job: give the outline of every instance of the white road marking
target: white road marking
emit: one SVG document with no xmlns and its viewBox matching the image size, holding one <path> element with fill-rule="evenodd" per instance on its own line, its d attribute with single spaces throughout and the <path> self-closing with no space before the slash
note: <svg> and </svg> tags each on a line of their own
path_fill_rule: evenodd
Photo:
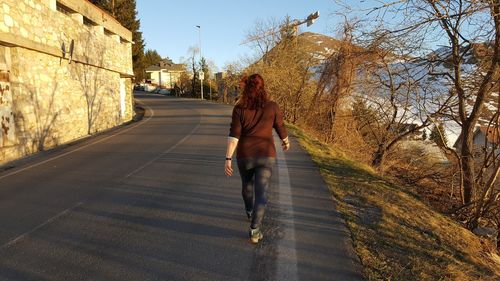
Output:
<svg viewBox="0 0 500 281">
<path fill-rule="evenodd" d="M 154 112 L 151 108 L 144 104 L 143 104 L 146 108 L 147 110 L 151 112 L 151 114 L 146 120 L 135 125 L 129 128 L 119 132 L 113 135 L 111 135 L 75 149 L 59 155 L 53 157 L 49 159 L 43 161 L 23 168 L 4 175 L 0 176 L 0 180 L 7 177 L 14 175 L 27 170 L 44 164 L 63 157 L 88 147 L 99 143 L 112 138 L 116 136 L 120 135 L 146 123 L 154 116 Z"/>
<path fill-rule="evenodd" d="M 6 248 L 16 243 L 25 237 L 31 234 L 50 223 L 63 216 L 72 210 L 78 207 L 84 203 L 80 202 L 75 205 L 67 209 L 48 219 L 48 220 L 29 231 L 24 233 L 9 241 L 1 246 L 0 245 L 0 249 Z"/>
<path fill-rule="evenodd" d="M 276 280 L 281 280 L 294 281 L 299 280 L 298 276 L 295 231 L 294 224 L 295 226 L 291 193 L 290 179 L 285 155 L 281 148 L 282 147 L 277 147 L 277 165 L 279 177 L 279 187 L 278 198 L 279 208 L 284 218 L 280 220 L 283 227 L 283 237 L 278 241 L 277 246 L 278 257 L 277 260 Z M 281 143 L 281 141 L 277 139 L 276 143 Z"/>
</svg>

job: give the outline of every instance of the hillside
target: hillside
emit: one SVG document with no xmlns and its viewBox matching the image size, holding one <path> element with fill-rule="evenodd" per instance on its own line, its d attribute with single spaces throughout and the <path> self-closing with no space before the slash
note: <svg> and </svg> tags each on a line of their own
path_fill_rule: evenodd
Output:
<svg viewBox="0 0 500 281">
<path fill-rule="evenodd" d="M 309 32 L 305 32 L 298 35 L 297 39 L 299 43 L 305 51 L 309 53 L 314 57 L 319 60 L 323 60 L 325 59 L 338 49 L 340 45 L 340 41 L 331 37 L 324 35 L 316 33 Z"/>
<path fill-rule="evenodd" d="M 372 172 L 370 168 L 345 158 L 335 150 L 310 137 L 298 128 L 290 126 L 289 130 L 298 138 L 301 144 L 311 155 L 314 161 L 320 168 L 323 177 L 329 186 L 337 207 L 344 217 L 351 232 L 355 249 L 364 267 L 364 274 L 368 280 L 458 280 L 462 281 L 473 280 L 500 280 L 500 258 L 493 251 L 491 247 L 469 231 L 463 228 L 451 219 L 433 210 L 419 199 L 409 187 L 397 186 Z"/>
<path fill-rule="evenodd" d="M 433 65 L 433 72 L 450 73 L 454 72 L 451 66 L 451 52 L 449 47 L 440 47 L 428 54 L 425 60 L 417 58 L 408 58 L 404 60 L 399 60 L 394 55 L 394 61 L 390 68 L 396 72 L 406 68 L 411 69 L 412 78 L 420 80 L 420 83 L 428 85 L 424 88 L 431 89 L 433 100 L 445 100 L 450 90 L 450 81 L 444 76 L 428 75 L 428 70 L 429 62 L 434 61 Z M 325 35 L 311 32 L 305 32 L 297 35 L 297 41 L 300 45 L 302 50 L 317 60 L 317 65 L 312 67 L 312 71 L 316 73 L 314 77 L 319 78 L 320 73 L 323 69 L 323 64 L 328 57 L 340 48 L 341 41 Z M 475 81 L 468 81 L 468 74 L 474 73 L 479 71 L 478 66 L 489 54 L 487 45 L 478 43 L 473 45 L 465 54 L 462 66 L 463 78 L 466 85 Z M 499 93 L 495 91 L 485 97 L 485 106 L 480 117 L 478 124 L 483 126 L 488 124 L 493 115 L 498 110 L 499 102 Z M 402 94 L 400 103 L 402 106 L 409 102 L 413 105 L 408 110 L 412 112 L 414 116 L 420 116 L 421 109 L 424 108 L 429 112 L 435 110 L 438 103 L 421 98 L 409 98 Z M 461 128 L 453 119 L 447 118 L 441 120 L 444 124 L 446 137 L 449 147 L 453 147 L 459 136 Z M 387 93 L 380 89 L 379 96 L 372 95 L 368 96 L 364 93 L 365 89 L 364 85 L 360 85 L 359 88 L 355 88 L 355 95 L 367 100 L 370 103 L 380 104 L 387 99 Z M 422 121 L 418 118 L 408 118 L 407 123 L 421 124 Z M 471 97 L 466 106 L 469 113 L 472 109 L 474 97 Z M 352 48 L 358 52 L 364 52 L 363 48 L 353 44 Z M 432 127 L 428 127 L 427 134 L 429 135 Z M 403 79 L 408 78 L 403 74 L 399 79 Z M 456 105 L 456 100 L 451 103 Z M 458 111 L 455 107 L 452 111 Z M 398 114 L 404 114 L 402 110 Z"/>
</svg>

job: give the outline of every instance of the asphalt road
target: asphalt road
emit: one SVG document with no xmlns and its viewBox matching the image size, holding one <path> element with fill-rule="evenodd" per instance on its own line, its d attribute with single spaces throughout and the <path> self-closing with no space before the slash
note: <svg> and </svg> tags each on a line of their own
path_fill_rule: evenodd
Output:
<svg viewBox="0 0 500 281">
<path fill-rule="evenodd" d="M 258 245 L 250 244 L 247 235 L 248 226 L 241 197 L 239 173 L 228 179 L 223 173 L 226 140 L 230 119 L 231 107 L 207 102 L 150 95 L 136 95 L 148 110 L 143 120 L 66 147 L 43 153 L 27 160 L 17 162 L 14 167 L 0 173 L 0 280 L 360 280 L 359 264 L 353 254 L 349 234 L 330 197 L 328 190 L 310 159 L 293 138 L 291 152 L 279 153 L 269 197 L 270 201 L 264 222 L 264 240 Z"/>
</svg>

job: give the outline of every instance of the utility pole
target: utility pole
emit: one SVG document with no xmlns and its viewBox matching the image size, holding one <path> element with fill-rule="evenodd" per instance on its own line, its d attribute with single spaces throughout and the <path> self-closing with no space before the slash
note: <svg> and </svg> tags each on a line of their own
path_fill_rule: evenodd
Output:
<svg viewBox="0 0 500 281">
<path fill-rule="evenodd" d="M 204 99 L 203 94 L 203 85 L 204 75 L 202 66 L 202 56 L 201 39 L 201 26 L 199 25 L 195 26 L 199 29 L 199 44 L 200 62 L 200 68 L 199 75 L 200 83 L 201 97 L 202 101 Z"/>
</svg>

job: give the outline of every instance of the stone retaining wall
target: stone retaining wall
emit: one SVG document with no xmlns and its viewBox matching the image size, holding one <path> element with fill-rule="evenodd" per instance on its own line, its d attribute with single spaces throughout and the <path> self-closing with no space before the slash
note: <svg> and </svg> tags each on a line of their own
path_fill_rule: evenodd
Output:
<svg viewBox="0 0 500 281">
<path fill-rule="evenodd" d="M 131 33 L 120 25 L 111 17 L 85 0 L 40 0 L 2 0 L 0 7 L 0 165 L 23 156 L 60 145 L 130 121 L 133 117 Z"/>
</svg>

